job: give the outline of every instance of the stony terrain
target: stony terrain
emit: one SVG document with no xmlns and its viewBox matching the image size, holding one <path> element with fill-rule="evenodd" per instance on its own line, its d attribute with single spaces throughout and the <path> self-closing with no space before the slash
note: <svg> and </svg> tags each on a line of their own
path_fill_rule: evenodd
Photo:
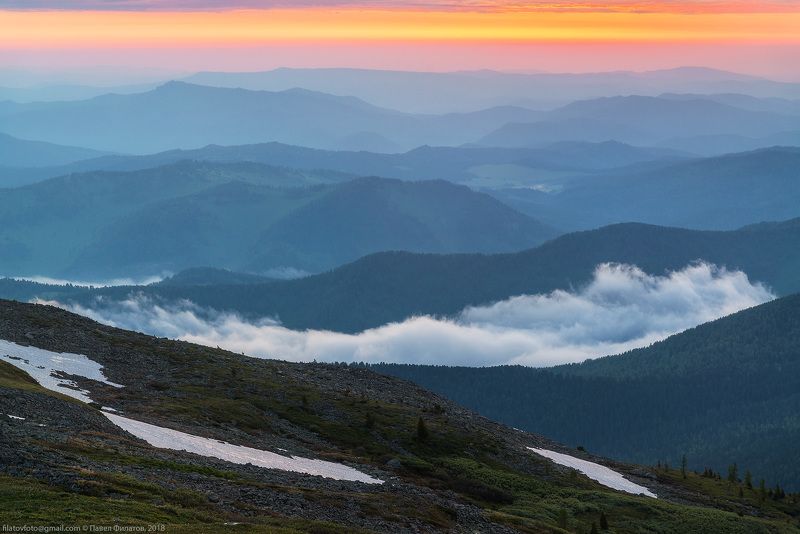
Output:
<svg viewBox="0 0 800 534">
<path fill-rule="evenodd" d="M 798 522 L 781 510 L 765 512 L 709 489 L 705 481 L 685 480 L 671 472 L 607 461 L 495 423 L 405 381 L 383 376 L 356 366 L 301 364 L 251 358 L 215 349 L 118 330 L 56 308 L 0 300 L 0 339 L 58 352 L 82 353 L 103 366 L 105 375 L 123 388 L 71 376 L 100 405 L 114 408 L 130 418 L 197 435 L 260 449 L 344 463 L 385 481 L 381 485 L 349 482 L 236 464 L 183 452 L 156 449 L 117 428 L 95 408 L 43 389 L 18 369 L 0 361 L 0 516 L 17 523 L 88 521 L 123 524 L 162 523 L 193 532 L 216 532 L 224 523 L 241 523 L 251 531 L 372 532 L 585 532 L 603 513 L 611 519 L 615 532 L 794 532 Z M 526 447 L 549 448 L 608 465 L 655 492 L 659 500 L 616 492 L 527 451 Z"/>
</svg>

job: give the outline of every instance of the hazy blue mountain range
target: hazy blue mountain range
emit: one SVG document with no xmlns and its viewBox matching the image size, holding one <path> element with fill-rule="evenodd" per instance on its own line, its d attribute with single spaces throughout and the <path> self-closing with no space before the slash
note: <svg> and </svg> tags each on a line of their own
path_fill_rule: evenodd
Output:
<svg viewBox="0 0 800 534">
<path fill-rule="evenodd" d="M 20 139 L 0 133 L 0 166 L 5 167 L 49 167 L 63 165 L 81 160 L 85 160 L 102 156 L 102 152 L 78 147 L 59 145 L 38 141 Z M 0 176 L 5 175 L 4 171 L 0 169 Z M 0 182 L 5 181 L 5 176 Z"/>
<path fill-rule="evenodd" d="M 772 98 L 760 98 L 746 94 L 727 93 L 713 94 L 681 93 L 664 93 L 657 96 L 664 98 L 678 100 L 708 100 L 724 104 L 743 109 L 754 111 L 763 111 L 781 114 L 789 114 L 796 115 L 800 114 L 800 99 Z"/>
<path fill-rule="evenodd" d="M 692 153 L 709 156 L 738 152 L 750 151 L 765 147 L 778 146 L 800 146 L 800 130 L 772 134 L 762 137 L 750 137 L 733 134 L 720 134 L 680 137 L 676 137 L 657 144 L 665 148 L 670 148 L 681 151 L 691 150 Z"/>
<path fill-rule="evenodd" d="M 522 212 L 534 215 L 549 224 L 565 229 L 588 229 L 614 223 L 632 221 L 700 229 L 730 229 L 763 221 L 787 219 L 800 216 L 800 148 L 776 147 L 749 152 L 665 164 L 643 169 L 617 170 L 573 180 L 560 191 L 549 194 L 527 188 L 517 188 L 492 191 L 493 195 Z"/>
<path fill-rule="evenodd" d="M 0 106 L 1 132 L 22 138 L 89 147 L 100 150 L 142 154 L 178 148 L 196 148 L 210 144 L 239 145 L 274 141 L 317 148 L 395 153 L 423 145 L 457 146 L 468 143 L 501 147 L 536 147 L 560 141 L 617 141 L 646 146 L 691 137 L 731 135 L 754 139 L 800 130 L 800 115 L 739 108 L 707 98 L 690 99 L 643 96 L 618 96 L 576 101 L 545 113 L 516 106 L 497 106 L 477 111 L 433 115 L 411 114 L 375 106 L 352 96 L 339 96 L 297 88 L 277 92 L 211 87 L 172 81 L 148 92 L 132 94 L 110 94 L 79 101 L 16 104 L 7 102 Z M 702 152 L 709 152 L 709 148 L 697 147 Z"/>
<path fill-rule="evenodd" d="M 389 151 L 407 150 L 423 144 L 456 145 L 472 141 L 512 120 L 534 120 L 540 113 L 521 108 L 501 107 L 465 114 L 433 115 L 413 115 L 374 106 L 354 97 L 333 95 L 301 89 L 273 92 L 209 87 L 171 81 L 149 92 L 125 95 L 109 94 L 82 101 L 17 104 L 0 109 L 3 119 L 0 130 L 14 136 L 65 144 L 76 144 L 102 150 L 132 153 L 147 153 L 179 148 L 194 148 L 212 144 L 242 144 L 275 141 L 319 148 L 382 149 Z"/>
<path fill-rule="evenodd" d="M 602 141 L 611 139 L 623 142 L 645 145 L 664 142 L 677 137 L 724 134 L 751 137 L 760 137 L 782 132 L 800 129 L 800 116 L 742 109 L 707 99 L 679 99 L 642 96 L 616 96 L 589 100 L 577 101 L 548 112 L 539 120 L 533 122 L 517 120 L 502 127 L 479 140 L 477 144 L 489 146 L 522 147 L 563 140 Z"/>
<path fill-rule="evenodd" d="M 98 86 L 71 84 L 40 83 L 32 86 L 10 87 L 6 86 L 0 87 L 0 101 L 5 100 L 21 103 L 82 100 L 111 93 L 116 94 L 128 94 L 149 91 L 161 83 L 146 83 L 126 85 Z"/>
<path fill-rule="evenodd" d="M 417 182 L 370 178 L 341 183 L 343 175 L 330 171 L 298 171 L 249 163 L 180 162 L 159 168 L 127 172 L 105 171 L 68 175 L 21 188 L 0 190 L 0 239 L 10 254 L 3 258 L 2 272 L 9 274 L 69 275 L 81 278 L 149 275 L 199 266 L 209 266 L 266 272 L 275 269 L 326 270 L 374 252 L 397 249 L 424 252 L 497 252 L 525 249 L 556 235 L 556 231 L 506 206 L 487 195 L 443 181 Z"/>
<path fill-rule="evenodd" d="M 186 160 L 229 162 L 248 161 L 308 170 L 328 169 L 361 176 L 379 176 L 409 180 L 443 179 L 476 187 L 533 186 L 539 184 L 557 185 L 571 175 L 651 162 L 666 162 L 690 158 L 690 153 L 669 149 L 631 146 L 612 141 L 599 143 L 565 142 L 534 148 L 437 147 L 422 146 L 400 154 L 386 154 L 362 151 L 331 151 L 277 143 L 230 146 L 211 145 L 194 150 L 172 150 L 145 156 L 115 155 L 96 158 L 60 166 L 32 169 L 7 169 L 4 179 L 18 183 L 32 183 L 43 179 L 72 173 L 99 170 L 125 171 L 146 169 Z"/>
<path fill-rule="evenodd" d="M 414 382 L 516 428 L 538 431 L 597 453 L 639 462 L 665 461 L 678 467 L 684 454 L 691 469 L 711 468 L 724 473 L 733 462 L 753 472 L 754 476 L 775 480 L 788 489 L 800 489 L 800 462 L 795 451 L 800 435 L 797 413 L 800 408 L 800 296 L 792 295 L 697 327 L 645 348 L 580 364 L 544 369 L 517 367 L 467 368 L 401 365 L 380 365 L 373 368 Z"/>
<path fill-rule="evenodd" d="M 655 96 L 664 93 L 742 93 L 760 97 L 800 98 L 800 85 L 777 82 L 751 76 L 705 68 L 684 67 L 673 69 L 644 72 L 620 72 L 575 74 L 547 73 L 508 73 L 492 71 L 475 71 L 442 73 L 343 69 L 279 69 L 263 72 L 200 72 L 185 79 L 190 82 L 206 85 L 278 91 L 299 87 L 339 95 L 354 95 L 376 105 L 416 113 L 461 112 L 502 105 L 521 105 L 538 109 L 555 107 L 576 100 L 623 94 L 637 94 Z"/>
<path fill-rule="evenodd" d="M 148 157 L 107 156 L 69 166 L 95 165 L 122 168 L 161 164 L 186 156 L 219 160 L 251 159 L 306 166 L 304 170 L 263 166 L 259 163 L 177 162 L 155 170 L 101 171 L 73 175 L 2 193 L 7 205 L 3 243 L 12 252 L 4 267 L 4 274 L 87 275 L 113 277 L 153 274 L 204 265 L 261 272 L 287 268 L 305 272 L 320 272 L 377 251 L 394 249 L 436 252 L 514 251 L 531 246 L 555 235 L 536 220 L 558 229 L 587 229 L 611 223 L 632 221 L 704 229 L 731 229 L 761 221 L 797 217 L 800 198 L 800 149 L 776 148 L 715 158 L 680 161 L 674 153 L 607 142 L 598 144 L 561 143 L 541 149 L 422 148 L 400 155 L 323 151 L 277 144 L 225 147 L 211 146 L 195 151 L 172 151 Z M 374 185 L 394 182 L 359 180 L 357 188 L 340 187 L 335 195 L 326 196 L 324 187 L 289 194 L 282 189 L 340 183 L 365 173 L 419 177 L 444 176 L 484 189 L 505 203 L 535 219 L 524 218 L 496 203 L 471 218 L 451 210 L 446 221 L 425 218 L 440 208 L 424 203 L 433 199 L 448 206 L 445 190 L 459 191 L 459 202 L 482 198 L 480 205 L 491 205 L 483 196 L 440 183 L 439 189 L 420 185 L 412 197 L 389 193 Z M 348 243 L 340 236 L 361 227 L 359 239 Z M 369 212 L 387 225 L 368 224 Z M 58 213 L 71 223 L 54 225 Z M 628 168 L 602 169 L 628 163 Z M 525 187 L 505 188 L 508 183 Z M 333 172 L 312 169 L 337 168 Z"/>
<path fill-rule="evenodd" d="M 83 87 L 101 90 L 107 93 L 122 88 L 152 85 L 187 75 L 192 72 L 180 69 L 166 69 L 143 67 L 105 65 L 92 67 L 63 66 L 54 68 L 43 69 L 32 66 L 7 66 L 0 67 L 0 76 L 4 87 L 21 91 L 65 87 Z M 37 98 L 33 101 L 49 100 L 49 98 Z M 61 101 L 62 97 L 52 98 Z"/>
<path fill-rule="evenodd" d="M 0 240 L 8 253 L 2 258 L 3 272 L 10 274 L 36 273 L 51 274 L 67 267 L 97 236 L 104 227 L 145 207 L 172 198 L 185 196 L 235 181 L 271 186 L 297 186 L 341 179 L 341 175 L 331 172 L 296 171 L 250 163 L 219 164 L 180 162 L 169 166 L 126 173 L 101 171 L 63 176 L 20 188 L 0 190 L 0 217 L 2 224 Z M 181 228 L 185 232 L 191 232 L 191 228 Z"/>
<path fill-rule="evenodd" d="M 765 283 L 780 296 L 800 291 L 800 282 L 796 275 L 800 266 L 800 219 L 758 225 L 727 232 L 697 231 L 638 224 L 623 224 L 561 236 L 536 248 L 517 253 L 484 255 L 460 254 L 447 255 L 388 252 L 371 255 L 326 273 L 299 279 L 251 285 L 207 285 L 192 287 L 121 287 L 75 292 L 69 288 L 64 298 L 92 304 L 98 294 L 113 300 L 126 298 L 132 290 L 166 301 L 189 299 L 204 307 L 236 311 L 249 318 L 278 317 L 288 327 L 301 330 L 307 328 L 354 332 L 419 315 L 453 316 L 469 305 L 487 304 L 519 295 L 545 293 L 553 290 L 580 287 L 590 280 L 597 265 L 606 262 L 632 263 L 652 275 L 680 269 L 693 261 L 702 260 L 745 271 L 752 280 Z M 42 295 L 58 296 L 59 288 L 20 284 L 6 280 L 2 295 L 30 298 Z"/>
</svg>

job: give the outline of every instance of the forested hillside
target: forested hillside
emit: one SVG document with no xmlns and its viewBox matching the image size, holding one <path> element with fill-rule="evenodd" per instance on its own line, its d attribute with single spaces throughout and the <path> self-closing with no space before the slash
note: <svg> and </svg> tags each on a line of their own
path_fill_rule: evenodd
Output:
<svg viewBox="0 0 800 534">
<path fill-rule="evenodd" d="M 468 252 L 509 252 L 529 248 L 557 235 L 557 231 L 505 205 L 490 196 L 444 181 L 405 182 L 380 178 L 356 178 L 327 170 L 296 170 L 246 162 L 231 163 L 182 161 L 156 168 L 133 171 L 96 171 L 69 175 L 14 189 L 0 189 L 0 242 L 11 252 L 0 265 L 0 274 L 68 277 L 74 280 L 146 277 L 204 266 L 267 274 L 277 269 L 303 273 L 324 271 L 382 250 L 449 253 Z"/>
<path fill-rule="evenodd" d="M 800 149 L 796 147 L 773 147 L 755 151 L 705 158 L 620 169 L 571 180 L 560 190 L 551 194 L 524 188 L 499 188 L 491 194 L 524 213 L 534 214 L 542 220 L 563 229 L 586 229 L 619 222 L 637 222 L 706 230 L 728 230 L 755 223 L 793 218 L 800 215 Z"/>
<path fill-rule="evenodd" d="M 446 255 L 387 252 L 369 256 L 329 272 L 309 277 L 266 284 L 134 288 L 136 292 L 169 301 L 188 299 L 202 306 L 236 311 L 250 318 L 278 317 L 286 327 L 297 329 L 314 328 L 353 332 L 418 315 L 455 315 L 467 306 L 485 304 L 524 294 L 534 294 L 582 286 L 591 279 L 597 265 L 604 262 L 632 263 L 652 275 L 680 269 L 692 262 L 702 260 L 732 269 L 742 269 L 752 280 L 763 282 L 781 296 L 800 290 L 800 285 L 795 274 L 800 266 L 800 220 L 744 228 L 733 232 L 704 232 L 636 224 L 615 225 L 592 231 L 565 235 L 536 248 L 517 253 L 485 255 Z M 69 298 L 91 303 L 98 294 L 111 299 L 122 299 L 132 292 L 132 288 L 117 287 L 88 291 Z M 37 296 L 36 292 L 58 293 L 58 288 L 31 288 L 27 298 Z"/>
<path fill-rule="evenodd" d="M 797 447 L 800 434 L 800 294 L 780 299 L 697 327 L 646 348 L 577 364 L 545 369 L 518 367 L 470 368 L 400 365 L 375 365 L 372 369 L 406 378 L 509 425 L 550 435 L 575 446 L 581 445 L 594 452 L 641 463 L 679 465 L 684 454 L 691 468 L 726 473 L 729 465 L 736 464 L 742 477 L 748 470 L 755 479 L 765 478 L 770 484 L 797 490 L 800 471 Z"/>
</svg>

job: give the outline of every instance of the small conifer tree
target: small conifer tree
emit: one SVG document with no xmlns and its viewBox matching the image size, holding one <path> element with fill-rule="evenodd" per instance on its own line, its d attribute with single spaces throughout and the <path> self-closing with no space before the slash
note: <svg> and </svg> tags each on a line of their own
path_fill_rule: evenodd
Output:
<svg viewBox="0 0 800 534">
<path fill-rule="evenodd" d="M 429 433 L 426 425 L 422 417 L 419 416 L 417 426 L 417 438 L 421 441 L 425 441 L 429 438 Z"/>
<path fill-rule="evenodd" d="M 562 508 L 559 510 L 558 519 L 558 524 L 559 528 L 563 529 L 567 529 L 568 526 L 567 521 L 568 523 L 567 513 L 566 509 Z"/>
<path fill-rule="evenodd" d="M 728 472 L 728 481 L 732 483 L 735 483 L 738 479 L 738 468 L 736 463 L 729 465 Z"/>
</svg>

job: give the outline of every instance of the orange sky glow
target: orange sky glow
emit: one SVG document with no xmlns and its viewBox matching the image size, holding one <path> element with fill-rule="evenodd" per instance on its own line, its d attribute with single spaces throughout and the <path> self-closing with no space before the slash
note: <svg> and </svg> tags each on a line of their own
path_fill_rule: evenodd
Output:
<svg viewBox="0 0 800 534">
<path fill-rule="evenodd" d="M 433 65 L 421 59 L 427 69 L 444 70 L 451 68 L 550 68 L 530 58 L 532 47 L 559 49 L 567 60 L 569 51 L 592 55 L 592 49 L 614 44 L 617 54 L 630 54 L 630 68 L 643 68 L 642 47 L 656 46 L 656 58 L 664 56 L 659 50 L 675 49 L 674 64 L 698 64 L 694 57 L 680 58 L 690 46 L 701 51 L 697 57 L 725 60 L 725 53 L 743 58 L 742 71 L 768 67 L 791 76 L 797 67 L 783 59 L 800 49 L 800 7 L 793 2 L 662 1 L 646 2 L 553 2 L 547 3 L 483 2 L 468 9 L 397 7 L 314 6 L 301 8 L 247 9 L 180 11 L 75 9 L 71 10 L 0 10 L 0 66 L 20 63 L 31 57 L 40 63 L 65 57 L 66 51 L 77 50 L 85 64 L 105 60 L 109 50 L 128 50 L 119 56 L 142 65 L 149 60 L 153 66 L 178 66 L 182 52 L 189 68 L 221 69 L 219 54 L 210 54 L 208 65 L 195 65 L 199 58 L 191 55 L 192 50 L 272 49 L 276 54 L 286 54 L 286 63 L 297 62 L 297 50 L 306 50 L 302 66 L 308 64 L 309 49 L 317 48 L 317 56 L 348 50 L 339 61 L 340 66 L 362 66 L 374 68 L 374 46 L 441 55 L 441 64 Z M 486 64 L 490 54 L 475 54 L 474 50 L 500 50 L 506 54 L 523 54 L 529 57 L 497 57 L 499 65 Z M 453 62 L 453 49 L 462 48 L 465 58 Z M 765 51 L 763 56 L 736 52 L 748 48 Z M 779 50 L 780 59 L 770 55 L 770 47 Z M 363 50 L 364 60 L 358 61 L 358 49 Z M 616 63 L 625 68 L 624 58 L 617 58 Z M 272 58 L 276 66 L 283 64 L 277 56 Z M 384 67 L 397 68 L 391 60 Z M 252 68 L 267 66 L 253 63 Z M 467 56 L 474 58 L 472 66 Z"/>
<path fill-rule="evenodd" d="M 599 12 L 449 12 L 337 9 L 316 8 L 203 12 L 138 12 L 52 11 L 44 12 L 10 11 L 0 12 L 0 46 L 8 48 L 20 47 L 107 46 L 154 46 L 235 45 L 280 42 L 324 41 L 487 41 L 491 42 L 506 41 L 621 41 L 625 42 L 676 41 L 800 42 L 800 13 L 715 13 L 711 14 Z"/>
</svg>

